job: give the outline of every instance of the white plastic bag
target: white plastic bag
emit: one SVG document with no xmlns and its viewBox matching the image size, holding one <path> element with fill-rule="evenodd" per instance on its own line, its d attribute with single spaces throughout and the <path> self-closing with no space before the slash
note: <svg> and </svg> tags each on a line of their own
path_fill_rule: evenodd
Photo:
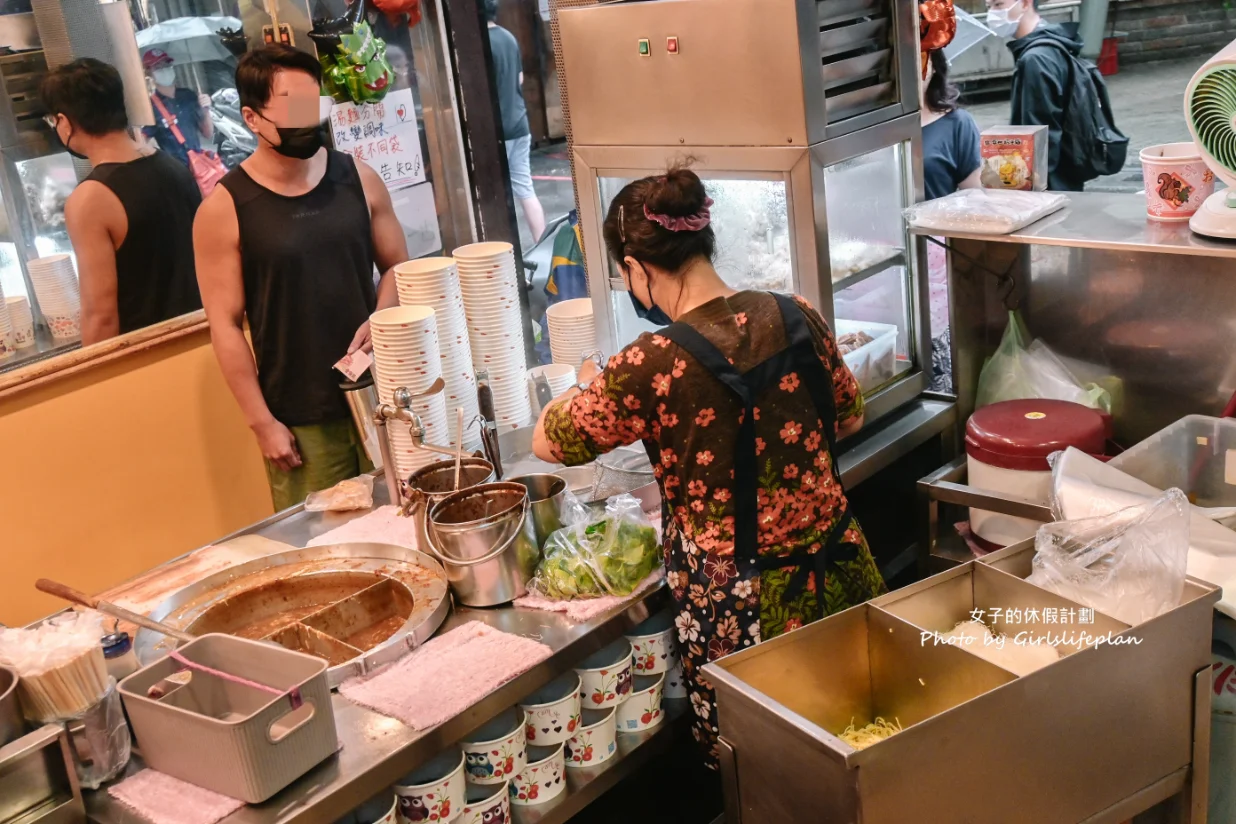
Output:
<svg viewBox="0 0 1236 824">
<path fill-rule="evenodd" d="M 374 477 L 367 474 L 342 481 L 328 489 L 310 493 L 305 502 L 305 511 L 346 511 L 371 508 L 373 504 L 372 494 Z"/>
<path fill-rule="evenodd" d="M 1095 384 L 1084 384 L 1076 378 L 1055 353 L 1043 341 L 1032 340 L 1017 312 L 1009 312 L 1009 321 L 999 347 L 983 366 L 979 379 L 976 397 L 976 408 L 1002 401 L 1021 399 L 1050 399 L 1074 402 L 1111 413 L 1111 397 L 1109 392 Z"/>
<path fill-rule="evenodd" d="M 1014 232 L 1068 205 L 1068 197 L 1059 193 L 1010 190 L 979 189 L 963 189 L 941 198 L 917 204 L 904 211 L 909 223 L 914 228 L 943 232 L 959 232 L 983 234 L 1006 234 Z"/>
<path fill-rule="evenodd" d="M 1027 580 L 1031 583 L 1132 625 L 1143 623 L 1179 605 L 1183 594 L 1189 547 L 1189 504 L 1183 492 L 1173 488 L 1154 501 L 1116 511 L 1109 515 L 1046 524 L 1038 529 L 1032 575 Z"/>
</svg>

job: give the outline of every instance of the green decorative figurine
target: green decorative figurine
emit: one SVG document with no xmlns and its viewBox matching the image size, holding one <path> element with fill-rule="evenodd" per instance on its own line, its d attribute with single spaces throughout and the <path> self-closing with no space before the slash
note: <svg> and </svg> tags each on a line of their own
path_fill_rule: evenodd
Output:
<svg viewBox="0 0 1236 824">
<path fill-rule="evenodd" d="M 361 104 L 378 102 L 385 97 L 394 78 L 394 72 L 386 57 L 384 40 L 375 36 L 367 22 L 356 23 L 351 33 L 339 35 L 338 55 L 325 55 L 321 60 L 324 70 L 324 84 L 327 92 L 337 101 Z"/>
</svg>

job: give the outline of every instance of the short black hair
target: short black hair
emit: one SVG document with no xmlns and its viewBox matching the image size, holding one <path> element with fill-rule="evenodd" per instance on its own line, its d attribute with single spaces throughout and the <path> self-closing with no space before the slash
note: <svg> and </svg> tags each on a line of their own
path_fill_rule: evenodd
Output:
<svg viewBox="0 0 1236 824">
<path fill-rule="evenodd" d="M 249 51 L 242 56 L 237 66 L 235 79 L 240 105 L 258 112 L 269 103 L 272 93 L 274 77 L 280 71 L 301 71 L 313 77 L 320 85 L 322 81 L 322 68 L 317 58 L 310 54 L 282 44 L 273 44 Z"/>
<path fill-rule="evenodd" d="M 85 57 L 60 66 L 46 74 L 41 83 L 40 94 L 44 105 L 50 114 L 64 114 L 75 127 L 88 135 L 100 136 L 124 130 L 128 127 L 123 84 L 120 74 L 113 66 L 94 58 Z"/>
<path fill-rule="evenodd" d="M 483 4 L 485 16 L 488 21 L 493 22 L 497 22 L 498 4 L 498 0 L 484 0 Z"/>
</svg>

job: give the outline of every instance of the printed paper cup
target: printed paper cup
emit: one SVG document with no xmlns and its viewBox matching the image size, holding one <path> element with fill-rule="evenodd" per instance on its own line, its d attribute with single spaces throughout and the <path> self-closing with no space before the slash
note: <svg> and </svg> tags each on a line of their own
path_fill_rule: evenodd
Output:
<svg viewBox="0 0 1236 824">
<path fill-rule="evenodd" d="M 675 658 L 666 675 L 663 693 L 663 698 L 684 699 L 688 697 L 688 693 L 681 661 Z"/>
<path fill-rule="evenodd" d="M 565 744 L 565 763 L 568 768 L 586 768 L 596 766 L 612 758 L 617 753 L 616 738 L 616 706 L 601 710 L 583 710 L 582 717 L 583 727 Z"/>
<path fill-rule="evenodd" d="M 1151 219 L 1165 221 L 1187 221 L 1215 190 L 1215 175 L 1203 161 L 1195 144 L 1187 142 L 1164 144 L 1149 147 L 1140 151 L 1147 202 L 1148 215 Z"/>
<path fill-rule="evenodd" d="M 440 754 L 415 771 L 404 777 L 394 788 L 399 800 L 400 814 L 405 822 L 448 822 L 459 816 L 465 805 L 466 797 L 465 775 L 466 756 L 460 749 L 453 748 Z"/>
<path fill-rule="evenodd" d="M 668 610 L 647 619 L 626 636 L 632 647 L 634 672 L 637 676 L 659 674 L 668 671 L 675 657 L 673 613 Z"/>
<path fill-rule="evenodd" d="M 631 644 L 623 638 L 585 659 L 576 670 L 581 682 L 580 692 L 581 706 L 586 709 L 600 709 L 617 706 L 627 699 L 632 689 L 632 669 Z"/>
<path fill-rule="evenodd" d="M 467 790 L 467 801 L 462 813 L 457 820 L 458 824 L 507 824 L 510 820 L 510 803 L 508 782 L 504 781 L 497 786 L 469 786 Z"/>
<path fill-rule="evenodd" d="M 656 726 L 663 720 L 662 699 L 666 672 L 655 675 L 634 677 L 634 690 L 629 699 L 617 708 L 617 729 L 622 732 L 639 732 Z"/>
<path fill-rule="evenodd" d="M 502 783 L 520 772 L 526 764 L 525 714 L 522 709 L 514 708 L 504 712 L 478 729 L 461 743 L 465 756 L 467 782 L 479 785 L 492 785 Z"/>
<path fill-rule="evenodd" d="M 581 706 L 580 701 L 581 679 L 576 672 L 568 672 L 528 696 L 519 705 L 526 715 L 525 734 L 528 745 L 561 745 L 571 737 L 579 726 Z"/>
<path fill-rule="evenodd" d="M 565 772 L 565 751 L 561 744 L 553 747 L 529 747 L 528 764 L 510 783 L 510 803 L 520 806 L 529 806 L 544 803 L 557 797 L 566 789 Z"/>
</svg>

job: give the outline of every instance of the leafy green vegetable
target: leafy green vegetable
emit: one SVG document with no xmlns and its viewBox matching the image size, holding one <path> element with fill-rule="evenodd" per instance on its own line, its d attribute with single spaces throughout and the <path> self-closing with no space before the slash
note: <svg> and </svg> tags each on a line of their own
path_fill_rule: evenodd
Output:
<svg viewBox="0 0 1236 824">
<path fill-rule="evenodd" d="M 553 533 L 546 542 L 533 586 L 547 597 L 564 600 L 612 595 L 629 595 L 657 567 L 661 558 L 657 530 L 618 507 L 611 507 L 600 520 L 568 526 Z"/>
</svg>

